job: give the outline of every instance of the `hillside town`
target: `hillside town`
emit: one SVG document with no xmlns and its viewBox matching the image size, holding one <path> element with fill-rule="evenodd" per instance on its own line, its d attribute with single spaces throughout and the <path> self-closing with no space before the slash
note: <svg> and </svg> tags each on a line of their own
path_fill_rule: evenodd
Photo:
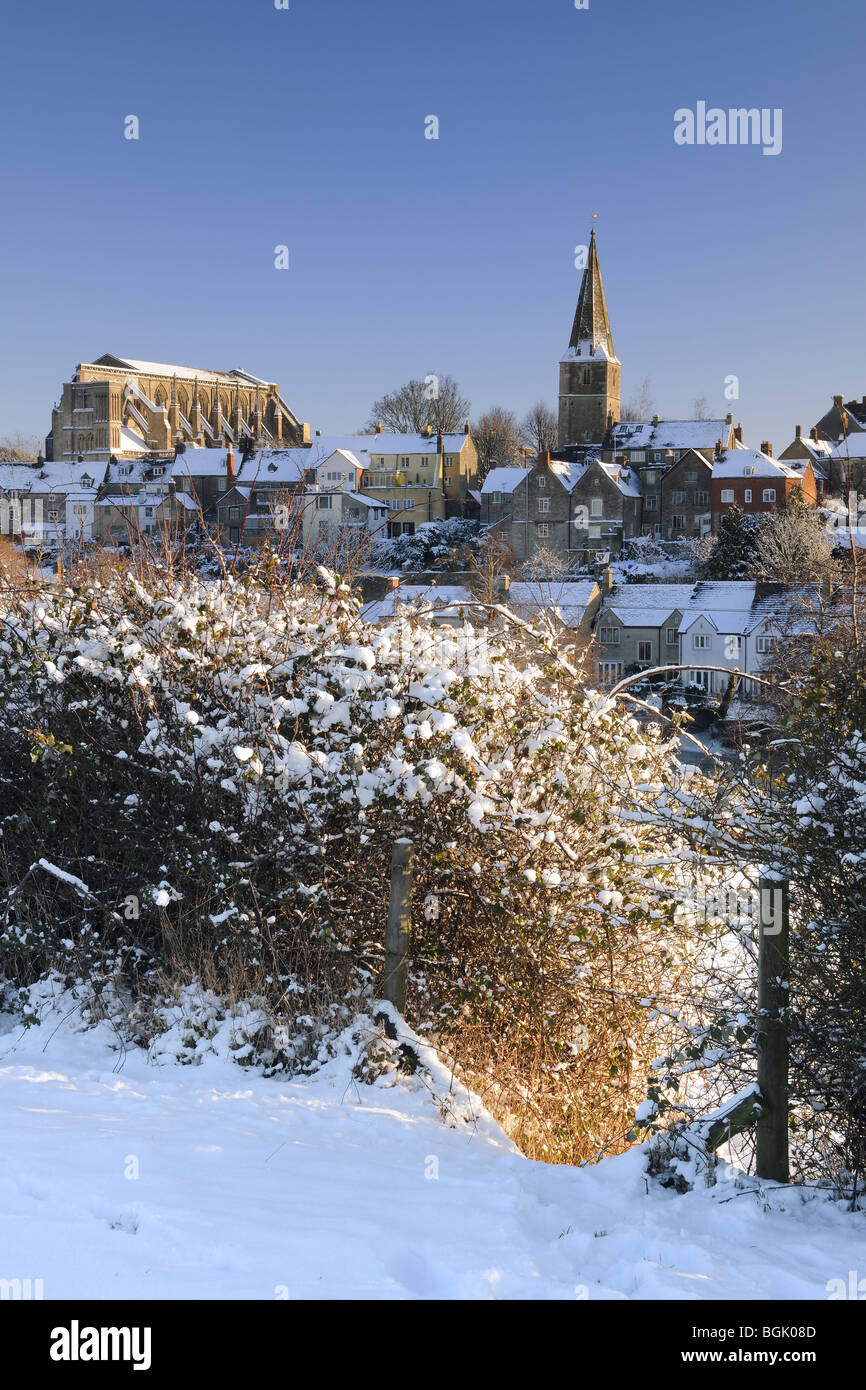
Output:
<svg viewBox="0 0 866 1390">
<path fill-rule="evenodd" d="M 791 439 L 777 453 L 769 440 L 751 445 L 731 412 L 720 418 L 636 419 L 621 403 L 621 365 L 616 355 L 593 227 L 569 340 L 560 362 L 557 443 L 516 459 L 481 458 L 469 418 L 460 431 L 392 432 L 379 421 L 371 432 L 334 437 L 299 420 L 276 384 L 239 369 L 221 372 L 106 355 L 80 364 L 63 387 L 38 459 L 0 464 L 0 529 L 13 543 L 56 564 L 75 552 L 128 548 L 166 538 L 192 550 L 205 539 L 225 553 L 272 548 L 298 556 L 348 561 L 371 615 L 389 613 L 412 598 L 466 615 L 479 587 L 467 570 L 467 555 L 496 554 L 497 593 L 520 611 L 564 625 L 593 647 L 593 674 L 603 686 L 641 669 L 688 667 L 680 686 L 717 698 L 731 685 L 725 672 L 738 673 L 737 701 L 756 698 L 755 683 L 786 632 L 825 620 L 827 589 L 812 572 L 776 577 L 715 574 L 700 562 L 734 518 L 752 526 L 797 508 L 810 510 L 836 547 L 860 540 L 857 494 L 866 478 L 866 397 L 847 401 L 841 393 L 811 427 L 793 426 Z M 433 565 L 399 559 L 409 540 L 443 540 Z"/>
</svg>

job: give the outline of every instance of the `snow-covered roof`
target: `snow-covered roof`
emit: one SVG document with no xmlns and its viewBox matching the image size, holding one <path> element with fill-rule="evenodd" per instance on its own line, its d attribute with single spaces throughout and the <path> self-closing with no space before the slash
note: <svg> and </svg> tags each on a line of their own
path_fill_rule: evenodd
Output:
<svg viewBox="0 0 866 1390">
<path fill-rule="evenodd" d="M 521 617 L 530 617 L 540 613 L 555 612 L 568 626 L 578 626 L 589 604 L 598 591 L 596 580 L 575 581 L 541 580 L 537 581 L 512 583 L 503 601 Z"/>
<path fill-rule="evenodd" d="M 191 380 L 197 378 L 203 382 L 213 382 L 227 380 L 244 379 L 253 384 L 265 386 L 270 384 L 238 368 L 222 371 L 123 358 L 113 354 L 109 354 L 133 372 L 145 375 L 160 375 L 170 377 L 176 376 L 180 379 Z M 100 365 L 99 363 L 85 365 Z"/>
<path fill-rule="evenodd" d="M 371 602 L 362 609 L 362 617 L 369 622 L 377 622 L 393 616 L 399 607 L 417 603 L 422 609 L 431 604 L 434 608 L 452 604 L 475 603 L 474 595 L 464 586 L 434 585 L 402 585 L 388 592 L 384 599 Z"/>
<path fill-rule="evenodd" d="M 149 445 L 142 437 L 126 425 L 121 425 L 120 432 L 121 444 L 116 456 L 122 456 L 126 454 L 146 453 L 150 451 Z"/>
<path fill-rule="evenodd" d="M 491 492 L 512 493 L 529 474 L 529 468 L 518 466 L 497 466 L 489 470 L 482 485 L 481 492 L 482 496 Z"/>
<path fill-rule="evenodd" d="M 600 463 L 599 465 L 604 471 L 608 477 L 623 494 L 632 497 L 641 497 L 641 492 L 638 477 L 633 470 L 620 465 Z"/>
<path fill-rule="evenodd" d="M 372 509 L 374 508 L 384 511 L 388 511 L 387 501 L 381 498 L 376 498 L 357 492 L 347 492 L 342 495 L 349 499 Z"/>
<path fill-rule="evenodd" d="M 105 468 L 104 464 L 73 463 L 67 461 L 47 462 L 40 466 L 24 464 L 0 464 L 0 491 L 34 494 L 55 492 L 64 493 L 82 488 L 82 478 L 91 478 L 96 483 L 101 482 Z"/>
<path fill-rule="evenodd" d="M 738 479 L 751 476 L 760 478 L 799 477 L 797 471 L 786 462 L 774 459 L 758 450 L 750 449 L 724 450 L 719 458 L 713 461 L 713 477 L 721 479 Z"/>
<path fill-rule="evenodd" d="M 707 420 L 659 420 L 618 422 L 609 433 L 613 448 L 620 450 L 659 450 L 712 449 L 718 440 L 725 442 L 729 437 L 731 426 L 726 419 Z"/>
<path fill-rule="evenodd" d="M 315 467 L 319 461 L 316 456 L 311 456 L 311 450 L 296 448 L 287 450 L 270 450 L 260 451 L 250 456 L 236 468 L 236 478 L 248 484 L 258 483 L 274 485 L 297 484 L 303 480 L 307 471 Z"/>
<path fill-rule="evenodd" d="M 849 434 L 847 438 L 834 445 L 829 446 L 829 458 L 844 462 L 848 459 L 861 459 L 866 457 L 866 431 L 860 431 Z"/>
</svg>

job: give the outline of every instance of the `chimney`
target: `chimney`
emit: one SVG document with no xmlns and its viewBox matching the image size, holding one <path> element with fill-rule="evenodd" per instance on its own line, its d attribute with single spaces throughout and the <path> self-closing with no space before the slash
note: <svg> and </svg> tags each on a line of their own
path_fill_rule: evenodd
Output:
<svg viewBox="0 0 866 1390">
<path fill-rule="evenodd" d="M 230 487 L 233 485 L 235 475 L 234 470 L 234 461 L 233 450 L 230 445 L 226 457 L 226 470 L 227 486 Z"/>
<path fill-rule="evenodd" d="M 719 438 L 715 443 L 714 450 L 714 459 L 720 459 L 722 455 L 722 442 Z"/>
<path fill-rule="evenodd" d="M 726 422 L 730 427 L 733 423 L 733 415 L 729 412 L 726 416 Z"/>
<path fill-rule="evenodd" d="M 658 426 L 660 422 L 660 418 L 656 413 L 652 418 L 652 422 L 653 426 Z"/>
<path fill-rule="evenodd" d="M 795 428 L 795 437 L 798 442 L 801 439 L 802 433 L 802 427 L 798 424 Z"/>
<path fill-rule="evenodd" d="M 834 406 L 841 407 L 843 404 L 843 395 L 834 395 L 833 400 Z"/>
<path fill-rule="evenodd" d="M 817 427 L 813 427 L 810 432 L 810 437 L 813 442 L 817 443 L 819 438 L 818 433 Z"/>
<path fill-rule="evenodd" d="M 471 427 L 470 420 L 466 419 L 464 426 L 464 432 L 466 436 L 470 435 L 471 431 Z"/>
<path fill-rule="evenodd" d="M 381 420 L 377 421 L 376 430 L 377 435 L 383 433 L 383 425 Z"/>
<path fill-rule="evenodd" d="M 550 451 L 539 451 L 537 458 L 537 466 L 542 469 L 549 469 L 550 465 Z"/>
<path fill-rule="evenodd" d="M 315 432 L 317 437 L 320 437 L 322 432 L 319 428 Z"/>
<path fill-rule="evenodd" d="M 761 446 L 761 452 L 769 457 L 773 456 L 772 444 L 768 441 L 762 441 Z"/>
<path fill-rule="evenodd" d="M 738 424 L 734 430 L 734 437 L 737 442 L 742 444 L 743 440 L 743 429 L 742 424 Z"/>
</svg>

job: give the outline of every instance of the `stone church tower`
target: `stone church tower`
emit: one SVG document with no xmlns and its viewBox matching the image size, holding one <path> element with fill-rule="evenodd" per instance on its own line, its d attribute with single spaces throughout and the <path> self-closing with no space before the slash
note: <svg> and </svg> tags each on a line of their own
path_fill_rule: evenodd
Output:
<svg viewBox="0 0 866 1390">
<path fill-rule="evenodd" d="M 608 428 L 620 420 L 621 367 L 614 351 L 594 233 L 593 228 L 568 350 L 560 361 L 559 416 L 558 444 L 561 449 L 571 446 L 601 443 Z"/>
</svg>

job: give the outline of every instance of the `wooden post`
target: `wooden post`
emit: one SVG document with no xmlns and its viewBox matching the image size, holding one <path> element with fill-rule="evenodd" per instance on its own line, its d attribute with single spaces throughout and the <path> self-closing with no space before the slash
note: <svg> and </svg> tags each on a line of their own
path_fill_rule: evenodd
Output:
<svg viewBox="0 0 866 1390">
<path fill-rule="evenodd" d="M 406 1008 L 408 964 L 411 922 L 410 902 L 413 868 L 413 842 L 405 837 L 395 840 L 392 853 L 390 897 L 386 934 L 385 968 L 382 988 L 383 998 L 402 1014 Z"/>
<path fill-rule="evenodd" d="M 789 883 L 779 878 L 762 875 L 759 882 L 760 897 L 758 991 L 759 1029 L 767 1041 L 758 1053 L 757 1078 L 765 1109 L 756 1126 L 756 1171 L 758 1177 L 785 1183 L 789 1181 L 788 1125 L 788 1036 L 784 1014 L 789 1004 Z"/>
</svg>

